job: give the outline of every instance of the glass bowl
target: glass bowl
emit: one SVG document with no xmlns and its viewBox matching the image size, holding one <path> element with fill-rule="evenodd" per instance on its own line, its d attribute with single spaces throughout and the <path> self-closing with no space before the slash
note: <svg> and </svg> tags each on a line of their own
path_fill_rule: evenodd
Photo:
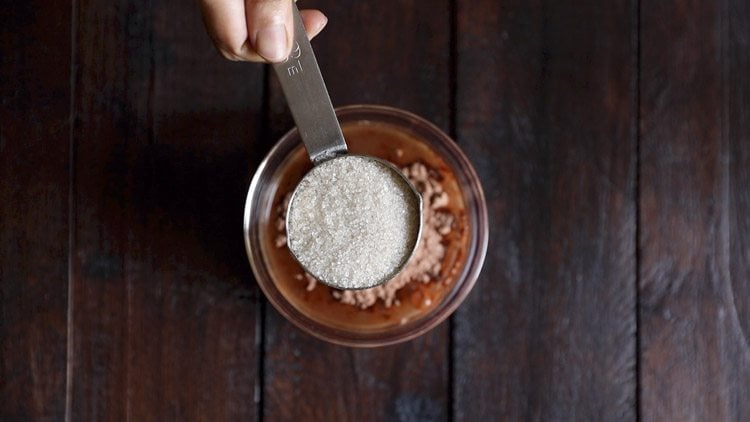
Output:
<svg viewBox="0 0 750 422">
<path fill-rule="evenodd" d="M 366 309 L 343 303 L 333 295 L 338 292 L 320 283 L 311 284 L 285 245 L 283 228 L 284 197 L 291 192 L 311 166 L 296 128 L 285 134 L 271 150 L 259 166 L 252 180 L 246 201 L 244 217 L 244 235 L 247 254 L 258 284 L 272 305 L 293 324 L 309 334 L 336 344 L 359 347 L 373 347 L 394 344 L 412 339 L 430 330 L 448 317 L 463 301 L 475 283 L 486 255 L 489 228 L 485 198 L 475 170 L 453 140 L 433 124 L 409 112 L 384 106 L 356 105 L 339 108 L 336 112 L 351 153 L 371 155 L 395 163 L 399 168 L 414 162 L 425 164 L 440 181 L 450 200 L 445 208 L 453 217 L 452 230 L 441 239 L 444 255 L 439 276 L 429 282 L 411 281 L 398 292 L 394 302 L 389 306 L 381 300 Z"/>
</svg>

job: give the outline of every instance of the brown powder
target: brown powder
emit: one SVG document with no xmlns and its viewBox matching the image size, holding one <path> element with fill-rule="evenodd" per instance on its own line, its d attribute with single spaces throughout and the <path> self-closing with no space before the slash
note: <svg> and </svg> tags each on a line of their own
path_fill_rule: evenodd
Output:
<svg viewBox="0 0 750 422">
<path fill-rule="evenodd" d="M 445 254 L 444 238 L 452 231 L 454 216 L 446 209 L 450 199 L 440 183 L 440 174 L 419 162 L 415 162 L 403 168 L 402 171 L 422 195 L 424 208 L 424 221 L 420 243 L 409 263 L 399 275 L 380 286 L 362 290 L 333 290 L 332 295 L 342 303 L 366 309 L 372 306 L 380 299 L 386 308 L 398 304 L 397 292 L 411 282 L 427 283 L 441 279 L 442 262 Z M 279 233 L 275 240 L 276 248 L 286 247 L 285 216 L 291 193 L 287 193 L 277 209 L 276 229 Z M 306 283 L 306 289 L 311 292 L 317 285 L 316 279 L 306 273 L 294 275 L 296 279 Z"/>
</svg>

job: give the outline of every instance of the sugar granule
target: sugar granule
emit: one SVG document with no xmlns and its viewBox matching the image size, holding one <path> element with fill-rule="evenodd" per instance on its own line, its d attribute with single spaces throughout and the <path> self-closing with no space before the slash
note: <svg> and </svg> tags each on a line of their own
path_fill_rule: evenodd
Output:
<svg viewBox="0 0 750 422">
<path fill-rule="evenodd" d="M 382 163 L 359 156 L 345 156 L 322 163 L 312 169 L 301 181 L 293 197 L 288 218 L 288 243 L 298 259 L 312 274 L 344 289 L 357 289 L 372 286 L 376 282 L 393 274 L 409 258 L 419 229 L 419 208 L 411 189 L 402 178 Z"/>
</svg>

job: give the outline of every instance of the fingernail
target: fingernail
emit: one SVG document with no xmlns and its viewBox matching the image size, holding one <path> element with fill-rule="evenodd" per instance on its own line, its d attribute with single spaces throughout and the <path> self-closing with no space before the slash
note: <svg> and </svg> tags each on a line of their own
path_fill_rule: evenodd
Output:
<svg viewBox="0 0 750 422">
<path fill-rule="evenodd" d="M 284 60 L 286 56 L 287 35 L 286 34 L 285 25 L 277 24 L 259 30 L 256 37 L 256 48 L 258 53 L 267 60 L 273 62 L 278 62 Z"/>
</svg>

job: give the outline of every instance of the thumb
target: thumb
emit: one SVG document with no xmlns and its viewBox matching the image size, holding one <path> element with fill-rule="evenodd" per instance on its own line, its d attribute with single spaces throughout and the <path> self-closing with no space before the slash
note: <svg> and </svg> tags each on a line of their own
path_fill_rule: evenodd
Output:
<svg viewBox="0 0 750 422">
<path fill-rule="evenodd" d="M 292 0 L 246 0 L 245 10 L 248 33 L 251 44 L 258 54 L 268 61 L 274 63 L 283 61 L 290 53 L 293 37 Z"/>
</svg>

